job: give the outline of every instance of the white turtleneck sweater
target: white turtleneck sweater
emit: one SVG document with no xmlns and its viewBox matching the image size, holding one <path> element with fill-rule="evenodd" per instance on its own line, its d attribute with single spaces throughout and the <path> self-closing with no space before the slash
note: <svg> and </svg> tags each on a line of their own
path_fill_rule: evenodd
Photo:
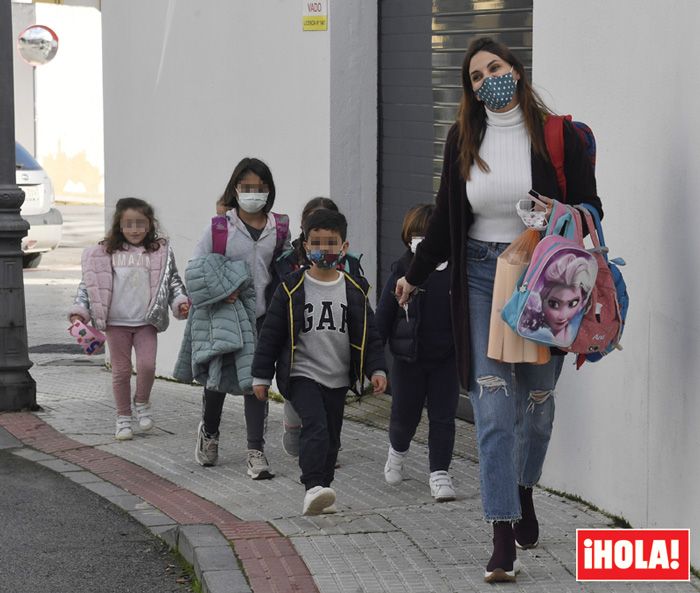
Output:
<svg viewBox="0 0 700 593">
<path fill-rule="evenodd" d="M 510 243 L 526 228 L 516 212 L 516 204 L 518 200 L 526 198 L 532 186 L 531 161 L 531 145 L 520 105 L 507 112 L 497 114 L 486 109 L 487 119 L 487 128 L 480 150 L 480 155 L 490 168 L 490 172 L 484 172 L 475 164 L 471 166 L 470 179 L 466 184 L 466 192 L 474 214 L 474 222 L 469 230 L 469 237 L 483 241 L 505 243 Z"/>
</svg>

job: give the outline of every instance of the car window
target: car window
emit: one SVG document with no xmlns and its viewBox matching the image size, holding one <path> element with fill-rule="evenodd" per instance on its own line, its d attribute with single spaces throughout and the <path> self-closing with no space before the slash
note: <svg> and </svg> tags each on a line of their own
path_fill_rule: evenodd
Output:
<svg viewBox="0 0 700 593">
<path fill-rule="evenodd" d="M 24 170 L 41 170 L 41 167 L 38 163 L 27 150 L 23 148 L 19 143 L 15 143 L 16 153 L 16 168 Z"/>
</svg>

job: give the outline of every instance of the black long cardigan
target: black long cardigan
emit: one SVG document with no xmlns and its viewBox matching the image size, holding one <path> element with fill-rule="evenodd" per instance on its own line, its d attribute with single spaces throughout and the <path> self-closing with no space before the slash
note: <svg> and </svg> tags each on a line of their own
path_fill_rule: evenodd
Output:
<svg viewBox="0 0 700 593">
<path fill-rule="evenodd" d="M 466 194 L 466 182 L 460 172 L 458 138 L 458 127 L 455 123 L 450 130 L 446 141 L 440 186 L 436 198 L 436 208 L 423 241 L 419 244 L 406 276 L 408 283 L 418 286 L 422 284 L 439 263 L 449 259 L 452 267 L 451 280 L 451 310 L 459 376 L 463 388 L 468 388 L 470 368 L 470 341 L 468 311 L 467 270 L 466 250 L 469 229 L 474 219 L 472 209 Z M 567 182 L 567 204 L 589 203 L 596 207 L 602 217 L 602 205 L 597 193 L 593 166 L 585 152 L 585 148 L 569 121 L 564 123 L 565 171 Z M 543 195 L 562 201 L 555 170 L 549 161 L 537 155 L 533 149 L 531 153 L 531 165 L 533 189 Z"/>
</svg>

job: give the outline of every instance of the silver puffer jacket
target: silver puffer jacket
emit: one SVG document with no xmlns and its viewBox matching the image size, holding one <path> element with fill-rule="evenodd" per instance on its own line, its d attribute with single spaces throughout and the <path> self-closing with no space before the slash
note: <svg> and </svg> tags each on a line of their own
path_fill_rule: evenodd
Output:
<svg viewBox="0 0 700 593">
<path fill-rule="evenodd" d="M 108 319 L 113 287 L 112 256 L 105 251 L 101 244 L 85 249 L 82 256 L 82 266 L 83 276 L 73 303 L 68 316 L 79 315 L 86 324 L 92 319 L 96 329 L 105 330 Z M 164 331 L 169 325 L 168 305 L 177 319 L 184 319 L 188 316 L 181 315 L 179 309 L 180 305 L 189 301 L 186 290 L 177 270 L 173 251 L 167 242 L 163 242 L 162 247 L 156 251 L 150 253 L 150 277 L 151 297 L 146 316 L 146 322 L 154 326 L 158 332 Z"/>
</svg>

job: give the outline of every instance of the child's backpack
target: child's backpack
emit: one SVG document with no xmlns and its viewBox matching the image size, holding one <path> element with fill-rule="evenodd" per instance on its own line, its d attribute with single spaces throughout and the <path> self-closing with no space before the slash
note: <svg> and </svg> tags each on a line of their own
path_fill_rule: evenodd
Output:
<svg viewBox="0 0 700 593">
<path fill-rule="evenodd" d="M 212 243 L 212 252 L 224 255 L 226 247 L 228 235 L 228 220 L 226 216 L 214 216 L 211 221 Z M 273 259 L 281 252 L 289 231 L 289 217 L 284 214 L 272 213 L 275 219 L 276 231 L 276 244 Z"/>
<path fill-rule="evenodd" d="M 616 332 L 606 331 L 605 335 L 612 335 L 611 339 L 596 349 L 592 349 L 588 352 L 579 351 L 576 364 L 579 369 L 586 361 L 597 362 L 615 349 L 621 350 L 620 342 L 623 332 L 628 309 L 629 301 L 626 285 L 618 266 L 625 266 L 625 261 L 621 258 L 616 258 L 609 261 L 601 224 L 597 210 L 589 204 L 583 204 L 578 207 L 583 211 L 595 245 L 596 237 L 602 249 L 596 254 L 599 261 L 599 278 L 595 284 L 599 295 L 604 291 L 614 298 L 614 304 L 609 305 L 606 315 L 601 311 L 599 328 L 603 329 L 607 323 L 608 330 L 614 329 L 617 323 Z M 610 320 L 612 311 L 616 312 L 614 322 Z M 604 281 L 606 288 L 601 288 Z M 609 321 L 604 321 L 605 317 Z"/>
<path fill-rule="evenodd" d="M 562 200 L 566 203 L 566 178 L 564 170 L 565 151 L 564 146 L 564 120 L 572 122 L 573 126 L 584 146 L 594 171 L 596 162 L 596 143 L 594 135 L 589 126 L 582 122 L 572 121 L 572 115 L 559 116 L 550 114 L 544 122 L 544 136 L 546 146 L 557 175 L 557 180 L 562 196 Z"/>
<path fill-rule="evenodd" d="M 514 293 L 502 309 L 501 317 L 516 333 L 524 338 L 549 346 L 567 348 L 573 343 L 588 305 L 597 274 L 598 265 L 594 256 L 584 248 L 581 221 L 578 211 L 554 200 L 546 234 L 536 247 L 530 263 L 517 284 Z"/>
</svg>

